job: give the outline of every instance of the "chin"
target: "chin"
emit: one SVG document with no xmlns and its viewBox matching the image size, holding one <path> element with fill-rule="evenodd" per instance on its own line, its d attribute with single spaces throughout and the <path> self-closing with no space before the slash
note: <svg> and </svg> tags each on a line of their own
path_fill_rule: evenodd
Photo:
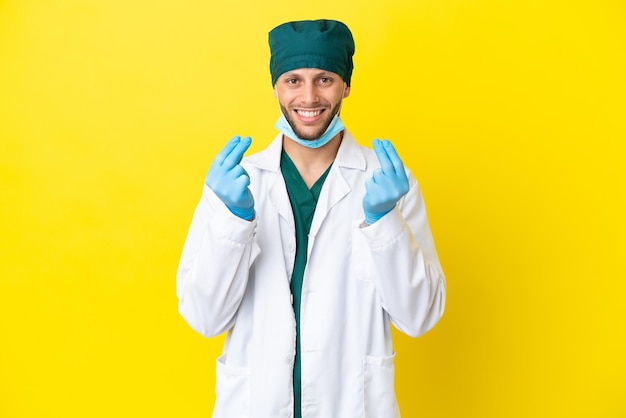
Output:
<svg viewBox="0 0 626 418">
<path fill-rule="evenodd" d="M 294 131 L 301 139 L 313 141 L 319 139 L 326 131 L 330 125 L 330 121 L 325 121 L 322 125 L 322 127 L 319 126 L 315 127 L 304 127 L 307 129 L 299 129 Z"/>
<path fill-rule="evenodd" d="M 298 137 L 304 140 L 312 141 L 316 140 L 322 136 L 324 132 L 325 131 L 318 131 L 312 132 L 308 131 L 304 132 L 303 131 L 299 129 L 298 131 L 294 130 L 294 131 Z"/>
</svg>

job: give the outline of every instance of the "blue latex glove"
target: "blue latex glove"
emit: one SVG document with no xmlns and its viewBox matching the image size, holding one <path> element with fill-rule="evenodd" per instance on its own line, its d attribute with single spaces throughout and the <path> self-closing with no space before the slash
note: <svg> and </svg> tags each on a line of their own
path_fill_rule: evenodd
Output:
<svg viewBox="0 0 626 418">
<path fill-rule="evenodd" d="M 363 199 L 363 207 L 365 215 L 365 222 L 370 225 L 377 221 L 394 208 L 399 199 L 407 193 L 409 189 L 409 182 L 403 164 L 391 142 L 387 140 L 380 141 L 376 138 L 373 142 L 373 147 L 380 164 L 380 168 L 375 170 L 372 177 L 366 181 L 365 185 L 366 189 L 366 193 Z"/>
<path fill-rule="evenodd" d="M 252 220 L 254 217 L 254 200 L 251 192 L 248 187 L 250 183 L 249 176 L 243 167 L 239 164 L 245 152 L 249 147 L 252 141 L 250 137 L 240 138 L 240 136 L 234 136 L 226 145 L 215 158 L 206 177 L 205 183 L 221 200 L 234 215 L 246 220 Z"/>
</svg>

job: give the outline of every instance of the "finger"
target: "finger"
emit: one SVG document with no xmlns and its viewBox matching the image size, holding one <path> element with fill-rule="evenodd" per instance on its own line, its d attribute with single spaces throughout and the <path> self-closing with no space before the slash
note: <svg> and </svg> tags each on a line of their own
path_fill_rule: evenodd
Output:
<svg viewBox="0 0 626 418">
<path fill-rule="evenodd" d="M 391 175 L 395 172 L 393 164 L 388 156 L 386 148 L 380 140 L 376 139 L 373 143 L 374 150 L 379 161 L 383 173 Z"/>
<path fill-rule="evenodd" d="M 393 145 L 390 141 L 384 140 L 382 144 L 386 151 L 390 161 L 394 168 L 395 175 L 404 182 L 408 181 L 404 165 Z"/>
<path fill-rule="evenodd" d="M 234 189 L 239 190 L 243 190 L 247 188 L 250 184 L 250 178 L 246 175 L 242 173 L 242 174 L 238 176 L 233 180 L 232 185 Z"/>
<path fill-rule="evenodd" d="M 224 170 L 224 179 L 230 182 L 233 181 L 244 174 L 245 171 L 241 165 L 235 165 L 235 166 L 228 170 Z"/>
<path fill-rule="evenodd" d="M 240 136 L 235 136 L 229 140 L 222 150 L 218 153 L 214 159 L 214 164 L 219 165 L 221 165 L 225 159 L 240 141 Z"/>
<path fill-rule="evenodd" d="M 372 182 L 375 184 L 380 184 L 383 182 L 385 175 L 382 169 L 377 169 L 373 172 L 372 177 Z"/>
<path fill-rule="evenodd" d="M 384 140 L 382 144 L 385 149 L 388 156 L 393 166 L 396 173 L 400 175 L 405 172 L 403 163 L 393 145 L 390 141 Z"/>
<path fill-rule="evenodd" d="M 225 177 L 229 182 L 232 182 L 237 181 L 241 178 L 243 178 L 247 179 L 247 184 L 251 183 L 250 182 L 250 178 L 249 175 L 245 169 L 240 165 L 236 165 L 236 166 L 229 170 L 228 171 Z"/>
<path fill-rule="evenodd" d="M 222 168 L 229 170 L 236 166 L 241 160 L 244 154 L 251 144 L 251 137 L 246 137 L 241 139 L 224 159 L 222 163 Z"/>
</svg>

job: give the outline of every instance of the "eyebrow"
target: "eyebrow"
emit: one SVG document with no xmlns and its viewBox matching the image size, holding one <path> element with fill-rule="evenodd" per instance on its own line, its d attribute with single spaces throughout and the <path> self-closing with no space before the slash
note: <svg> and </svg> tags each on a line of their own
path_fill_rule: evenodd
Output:
<svg viewBox="0 0 626 418">
<path fill-rule="evenodd" d="M 313 74 L 313 77 L 325 77 L 330 78 L 335 76 L 335 74 L 331 72 L 325 70 L 321 70 L 318 72 Z M 298 77 L 303 77 L 303 75 L 293 71 L 289 72 L 287 72 L 280 76 L 280 78 L 287 77 L 285 78 Z"/>
</svg>

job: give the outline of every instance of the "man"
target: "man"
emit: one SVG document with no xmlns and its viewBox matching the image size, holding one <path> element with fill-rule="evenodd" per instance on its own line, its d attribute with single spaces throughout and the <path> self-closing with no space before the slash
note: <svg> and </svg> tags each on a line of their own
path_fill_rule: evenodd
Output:
<svg viewBox="0 0 626 418">
<path fill-rule="evenodd" d="M 280 132 L 266 150 L 242 159 L 252 139 L 234 137 L 213 161 L 185 243 L 177 277 L 178 310 L 194 330 L 208 337 L 228 332 L 222 356 L 217 360 L 217 397 L 214 418 L 253 417 L 393 418 L 399 416 L 394 390 L 394 357 L 389 323 L 408 335 L 417 336 L 432 328 L 444 312 L 445 282 L 433 243 L 421 194 L 414 178 L 404 167 L 390 141 L 373 141 L 374 152 L 358 145 L 338 117 L 342 102 L 349 95 L 355 45 L 350 31 L 341 21 L 321 20 L 283 23 L 269 33 L 272 85 L 282 113 L 276 127 Z"/>
</svg>

